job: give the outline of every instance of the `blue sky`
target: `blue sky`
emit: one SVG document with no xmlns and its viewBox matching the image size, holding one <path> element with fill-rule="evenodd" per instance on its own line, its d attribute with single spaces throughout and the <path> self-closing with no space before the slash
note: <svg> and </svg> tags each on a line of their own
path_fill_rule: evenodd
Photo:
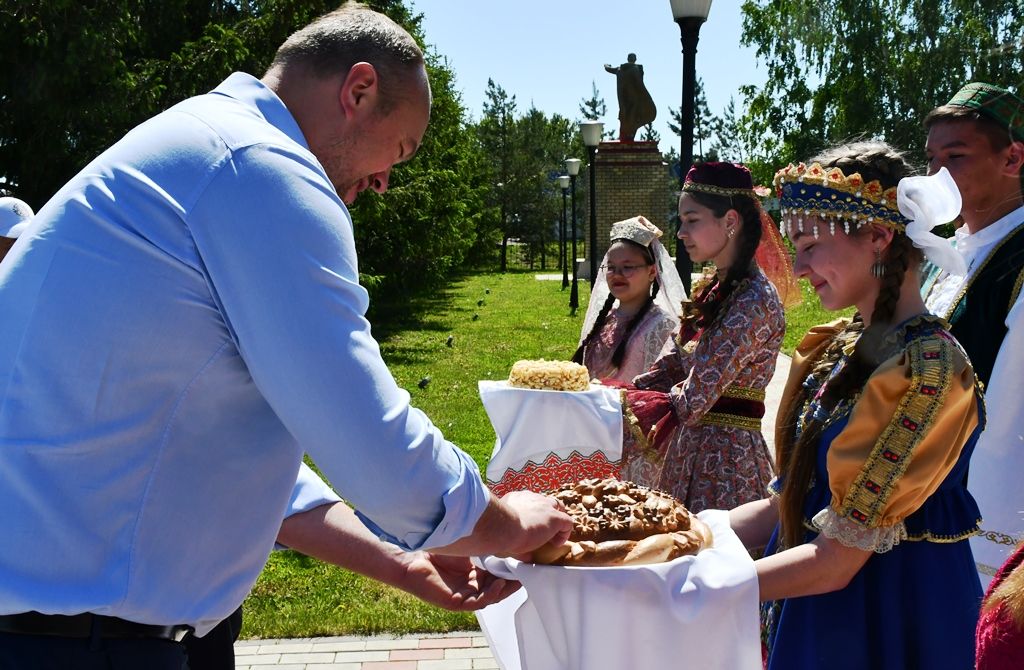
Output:
<svg viewBox="0 0 1024 670">
<path fill-rule="evenodd" d="M 546 114 L 558 113 L 571 119 L 580 119 L 579 102 L 591 96 L 593 81 L 607 105 L 606 128 L 618 128 L 615 77 L 603 70 L 604 63 L 619 65 L 631 51 L 645 70 L 645 82 L 659 111 L 654 127 L 661 135 L 663 152 L 678 141 L 667 131 L 668 107 L 680 107 L 682 80 L 682 59 L 679 28 L 672 20 L 669 0 L 517 0 L 508 4 L 481 0 L 410 0 L 411 8 L 424 15 L 423 25 L 427 41 L 441 54 L 447 57 L 457 77 L 457 86 L 472 117 L 480 118 L 489 76 L 515 98 L 521 114 L 533 105 Z M 700 34 L 696 64 L 698 77 L 702 78 L 711 112 L 719 114 L 733 95 L 740 106 L 739 86 L 765 82 L 765 67 L 757 67 L 754 49 L 740 46 L 741 16 L 738 0 L 715 0 Z"/>
</svg>

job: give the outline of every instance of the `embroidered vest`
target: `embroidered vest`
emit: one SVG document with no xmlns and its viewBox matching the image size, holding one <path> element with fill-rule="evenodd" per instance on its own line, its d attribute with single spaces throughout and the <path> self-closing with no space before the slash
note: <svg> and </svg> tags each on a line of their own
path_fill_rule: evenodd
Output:
<svg viewBox="0 0 1024 670">
<path fill-rule="evenodd" d="M 992 372 L 997 354 L 1007 332 L 1005 318 L 1020 292 L 1024 274 L 1024 225 L 1020 225 L 1004 238 L 989 254 L 977 272 L 968 279 L 966 290 L 962 288 L 946 317 L 951 325 L 950 331 L 962 345 L 968 354 L 975 372 L 980 380 L 987 385 Z"/>
</svg>

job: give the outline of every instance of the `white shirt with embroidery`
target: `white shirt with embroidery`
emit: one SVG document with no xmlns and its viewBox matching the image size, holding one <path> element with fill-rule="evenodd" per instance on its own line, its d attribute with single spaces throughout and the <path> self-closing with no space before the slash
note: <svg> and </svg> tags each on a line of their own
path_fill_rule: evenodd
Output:
<svg viewBox="0 0 1024 670">
<path fill-rule="evenodd" d="M 981 534 L 970 539 L 983 587 L 987 587 L 995 572 L 1012 553 L 1016 542 L 1024 537 L 1024 489 L 1019 482 L 1024 470 L 1024 398 L 1020 378 L 1024 365 L 1024 290 L 1007 313 L 1005 324 L 1008 330 L 1000 347 L 986 391 L 987 425 L 979 440 L 971 461 L 968 488 L 978 503 L 983 519 Z M 965 226 L 956 231 L 954 245 L 968 264 L 968 277 L 940 275 L 926 298 L 926 306 L 935 314 L 948 318 L 950 309 L 963 286 L 997 244 L 1024 222 L 1024 207 L 1020 207 L 975 234 L 970 234 Z"/>
</svg>

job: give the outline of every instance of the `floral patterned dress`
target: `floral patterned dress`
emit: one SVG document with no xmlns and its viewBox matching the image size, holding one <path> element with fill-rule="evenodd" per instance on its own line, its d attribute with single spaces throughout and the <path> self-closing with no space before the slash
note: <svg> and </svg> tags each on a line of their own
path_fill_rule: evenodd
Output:
<svg viewBox="0 0 1024 670">
<path fill-rule="evenodd" d="M 621 316 L 617 310 L 611 310 L 601 331 L 586 348 L 584 352 L 584 363 L 590 372 L 592 378 L 603 378 L 630 381 L 637 375 L 649 369 L 659 355 L 667 341 L 678 326 L 678 319 L 667 313 L 656 305 L 652 305 L 631 333 L 621 365 L 617 369 L 611 360 L 615 350 L 622 339 L 630 320 Z"/>
<path fill-rule="evenodd" d="M 710 509 L 728 509 L 763 497 L 772 475 L 772 462 L 760 427 L 765 389 L 772 378 L 785 331 L 784 311 L 776 290 L 759 269 L 732 292 L 712 324 L 700 332 L 670 340 L 650 371 L 633 380 L 638 390 L 664 392 L 671 411 L 671 429 L 661 420 L 657 438 L 645 427 L 638 429 L 637 412 L 642 412 L 647 401 L 642 392 L 634 402 L 626 392 L 627 429 L 625 434 L 623 477 L 671 493 L 694 512 Z M 714 283 L 701 293 L 700 301 L 718 288 Z"/>
</svg>

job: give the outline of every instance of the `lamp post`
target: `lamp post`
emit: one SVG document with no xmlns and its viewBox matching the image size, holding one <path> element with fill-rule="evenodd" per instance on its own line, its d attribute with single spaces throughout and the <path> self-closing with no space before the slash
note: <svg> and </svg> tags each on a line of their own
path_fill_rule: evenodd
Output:
<svg viewBox="0 0 1024 670">
<path fill-rule="evenodd" d="M 570 158 L 565 161 L 566 168 L 571 184 L 571 227 L 572 241 L 571 246 L 572 280 L 569 305 L 571 309 L 571 312 L 574 316 L 579 305 L 577 277 L 577 256 L 576 241 L 577 237 L 576 218 L 575 182 L 580 169 L 581 159 Z"/>
<path fill-rule="evenodd" d="M 592 289 L 596 280 L 597 268 L 597 230 L 595 176 L 596 153 L 603 131 L 603 123 L 596 121 L 580 122 L 581 131 L 588 153 L 589 162 L 588 167 L 590 186 L 590 230 L 587 254 L 589 258 L 589 278 Z"/>
<path fill-rule="evenodd" d="M 687 173 L 693 162 L 693 148 L 695 89 L 696 75 L 695 60 L 700 27 L 706 21 L 713 0 L 670 0 L 673 17 L 680 28 L 683 58 L 682 96 L 680 120 L 681 124 L 680 187 L 682 187 Z M 681 244 L 677 240 L 676 247 L 676 266 L 688 295 L 690 288 L 689 278 L 692 272 L 692 263 Z"/>
<path fill-rule="evenodd" d="M 568 275 L 568 265 L 565 257 L 566 251 L 566 235 L 567 213 L 566 205 L 567 193 L 571 181 L 569 175 L 560 175 L 557 180 L 562 192 L 562 211 L 560 225 L 560 261 L 562 269 L 562 291 L 569 286 Z"/>
</svg>

